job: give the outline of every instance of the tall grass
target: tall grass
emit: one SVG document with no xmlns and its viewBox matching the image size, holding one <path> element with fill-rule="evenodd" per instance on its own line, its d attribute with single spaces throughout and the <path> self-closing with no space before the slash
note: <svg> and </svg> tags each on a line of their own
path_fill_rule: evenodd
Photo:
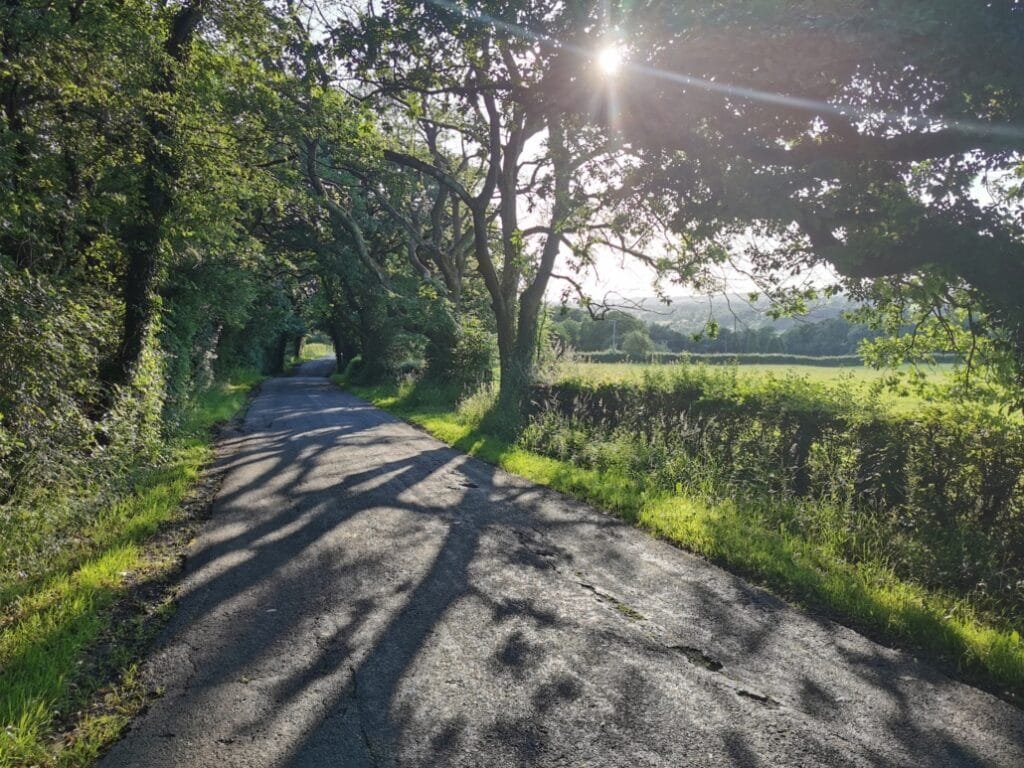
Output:
<svg viewBox="0 0 1024 768">
<path fill-rule="evenodd" d="M 134 586 L 160 578 L 174 567 L 174 555 L 156 556 L 145 544 L 179 514 L 181 504 L 211 456 L 210 427 L 237 414 L 258 376 L 241 372 L 232 383 L 218 385 L 201 394 L 187 409 L 180 424 L 152 466 L 135 466 L 120 486 L 91 496 L 97 505 L 90 522 L 75 540 L 26 578 L 5 583 L 0 604 L 0 767 L 90 764 L 102 745 L 115 736 L 142 702 L 134 686 L 133 648 L 139 647 L 139 616 L 124 626 L 113 625 L 113 608 Z M 83 662 L 90 649 L 102 641 L 111 646 L 109 663 L 100 671 Z M 107 704 L 101 712 L 76 716 L 102 688 L 107 690 Z M 56 729 L 74 726 L 73 737 L 62 744 L 52 741 Z M 116 670 L 121 682 L 110 687 L 110 669 Z M 7 530 L 4 537 L 17 538 L 18 530 Z M 71 497 L 65 493 L 55 503 L 67 503 Z M 60 516 L 60 509 L 50 509 L 50 515 Z"/>
<path fill-rule="evenodd" d="M 839 556 L 853 563 L 872 558 L 929 587 L 968 598 L 973 605 L 1019 629 L 1024 608 L 1024 430 L 1018 421 L 992 411 L 987 404 L 952 400 L 919 406 L 912 414 L 896 413 L 876 400 L 847 389 L 824 386 L 800 377 L 743 378 L 734 371 L 697 367 L 649 375 L 639 381 L 614 384 L 569 380 L 536 389 L 537 414 L 522 436 L 524 447 L 581 465 L 639 475 L 652 488 L 665 491 L 711 484 L 709 494 L 740 500 L 772 523 L 831 545 Z"/>
</svg>

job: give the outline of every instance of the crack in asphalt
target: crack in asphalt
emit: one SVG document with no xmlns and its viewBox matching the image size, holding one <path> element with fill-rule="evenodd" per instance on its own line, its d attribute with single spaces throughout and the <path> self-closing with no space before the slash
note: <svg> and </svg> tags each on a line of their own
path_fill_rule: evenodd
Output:
<svg viewBox="0 0 1024 768">
<path fill-rule="evenodd" d="M 627 618 L 633 621 L 643 621 L 647 618 L 638 611 L 617 598 L 601 590 L 589 583 L 580 581 L 579 585 L 594 594 L 599 601 L 611 605 L 614 609 Z"/>
<path fill-rule="evenodd" d="M 682 654 L 695 666 L 700 666 L 712 672 L 719 672 L 723 669 L 724 665 L 715 659 L 709 656 L 699 649 L 695 647 L 683 645 L 671 645 L 669 648 Z"/>
<path fill-rule="evenodd" d="M 781 703 L 766 694 L 745 689 L 736 689 L 737 696 L 752 700 L 769 708 L 777 708 L 781 707 Z"/>
</svg>

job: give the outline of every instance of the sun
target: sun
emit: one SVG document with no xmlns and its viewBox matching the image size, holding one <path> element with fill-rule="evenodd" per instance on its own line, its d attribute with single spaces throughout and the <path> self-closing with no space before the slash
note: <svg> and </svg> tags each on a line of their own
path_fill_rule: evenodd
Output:
<svg viewBox="0 0 1024 768">
<path fill-rule="evenodd" d="M 612 44 L 601 49 L 597 55 L 596 62 L 600 70 L 607 76 L 615 76 L 620 72 L 625 60 L 625 51 L 620 45 Z"/>
</svg>

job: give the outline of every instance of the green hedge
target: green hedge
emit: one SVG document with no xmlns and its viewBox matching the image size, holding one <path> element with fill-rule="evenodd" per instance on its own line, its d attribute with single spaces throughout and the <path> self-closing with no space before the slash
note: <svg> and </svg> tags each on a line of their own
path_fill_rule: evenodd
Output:
<svg viewBox="0 0 1024 768">
<path fill-rule="evenodd" d="M 719 371 L 695 366 L 640 382 L 606 384 L 574 380 L 533 389 L 533 419 L 525 438 L 529 449 L 599 468 L 608 457 L 594 446 L 616 444 L 629 467 L 670 490 L 712 477 L 713 492 L 743 495 L 750 499 L 789 499 L 798 505 L 827 501 L 839 527 L 856 532 L 845 545 L 856 560 L 858 543 L 870 538 L 916 579 L 960 594 L 981 592 L 988 603 L 1024 616 L 1024 426 L 979 406 L 928 406 L 912 416 L 887 413 L 842 392 L 803 380 L 743 381 Z"/>
<path fill-rule="evenodd" d="M 652 353 L 641 358 L 632 357 L 623 351 L 605 351 L 576 354 L 576 359 L 581 362 L 598 363 L 641 363 L 656 364 L 699 363 L 728 365 L 739 364 L 790 365 L 799 365 L 825 367 L 846 367 L 863 365 L 863 360 L 859 355 L 827 356 L 822 357 L 771 353 L 747 353 L 725 354 L 716 353 L 660 352 Z M 941 354 L 936 356 L 936 363 L 952 363 L 957 361 L 957 356 Z"/>
</svg>

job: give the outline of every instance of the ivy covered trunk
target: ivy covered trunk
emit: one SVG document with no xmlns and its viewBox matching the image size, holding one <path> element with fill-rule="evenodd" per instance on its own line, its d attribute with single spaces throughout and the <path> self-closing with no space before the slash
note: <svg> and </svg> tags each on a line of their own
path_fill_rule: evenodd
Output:
<svg viewBox="0 0 1024 768">
<path fill-rule="evenodd" d="M 128 261 L 123 287 L 125 311 L 121 339 L 113 361 L 106 367 L 105 384 L 109 390 L 114 386 L 126 386 L 131 383 L 142 356 L 156 312 L 155 287 L 164 223 L 173 206 L 173 188 L 180 174 L 172 149 L 174 130 L 170 119 L 162 112 L 151 107 L 145 117 L 146 138 L 144 150 L 143 205 L 136 222 L 123 233 L 122 240 Z M 164 49 L 165 58 L 149 90 L 154 98 L 171 96 L 176 92 L 179 70 L 187 63 L 189 50 L 196 30 L 205 12 L 205 0 L 195 0 L 182 6 L 172 17 Z"/>
<path fill-rule="evenodd" d="M 501 415 L 503 422 L 508 422 L 510 426 L 516 424 L 524 413 L 532 381 L 535 353 L 535 345 L 529 344 L 523 347 L 515 343 L 500 360 L 500 380 L 497 410 Z"/>
</svg>

